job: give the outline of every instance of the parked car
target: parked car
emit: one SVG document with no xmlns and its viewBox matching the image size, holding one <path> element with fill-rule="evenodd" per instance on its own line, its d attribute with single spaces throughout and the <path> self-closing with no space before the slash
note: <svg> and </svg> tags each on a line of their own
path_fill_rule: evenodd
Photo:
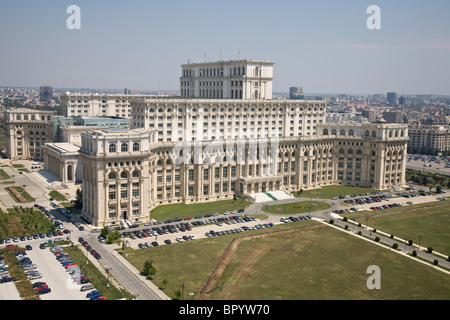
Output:
<svg viewBox="0 0 450 320">
<path fill-rule="evenodd" d="M 91 284 L 87 284 L 89 285 L 84 285 L 80 288 L 80 292 L 81 290 L 82 292 L 95 289 L 95 287 Z"/>
</svg>

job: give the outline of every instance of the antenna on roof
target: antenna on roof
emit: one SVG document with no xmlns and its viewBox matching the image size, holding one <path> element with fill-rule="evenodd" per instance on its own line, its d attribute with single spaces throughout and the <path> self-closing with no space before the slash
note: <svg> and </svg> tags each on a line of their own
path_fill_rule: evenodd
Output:
<svg viewBox="0 0 450 320">
<path fill-rule="evenodd" d="M 206 53 L 204 53 L 204 61 L 206 64 Z"/>
<path fill-rule="evenodd" d="M 240 58 L 240 49 L 238 49 L 238 61 Z"/>
<path fill-rule="evenodd" d="M 220 60 L 218 61 L 222 61 L 222 51 L 220 49 Z"/>
</svg>

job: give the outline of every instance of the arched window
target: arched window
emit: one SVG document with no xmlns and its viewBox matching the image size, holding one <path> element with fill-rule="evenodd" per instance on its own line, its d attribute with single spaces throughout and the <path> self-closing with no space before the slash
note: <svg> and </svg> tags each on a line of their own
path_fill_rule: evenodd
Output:
<svg viewBox="0 0 450 320">
<path fill-rule="evenodd" d="M 116 178 L 116 174 L 112 172 L 111 172 L 108 177 L 110 180 L 115 180 Z"/>
<path fill-rule="evenodd" d="M 133 143 L 133 151 L 140 151 L 140 144 L 138 142 L 134 142 L 136 143 Z"/>
<path fill-rule="evenodd" d="M 109 152 L 116 152 L 116 145 L 117 144 L 113 143 L 109 145 Z"/>
<path fill-rule="evenodd" d="M 140 175 L 139 171 L 138 170 L 134 170 L 132 174 L 133 179 L 134 178 L 138 178 Z"/>
<path fill-rule="evenodd" d="M 331 132 L 332 135 L 336 135 L 337 133 L 336 129 L 332 129 Z"/>
<path fill-rule="evenodd" d="M 128 177 L 128 175 L 126 171 L 122 171 L 120 175 L 121 178 L 123 179 L 127 179 Z"/>
<path fill-rule="evenodd" d="M 344 154 L 345 150 L 344 152 L 344 149 L 340 149 L 339 152 L 339 154 Z"/>
<path fill-rule="evenodd" d="M 376 132 L 374 131 L 372 131 L 372 137 L 375 138 L 376 136 Z"/>
<path fill-rule="evenodd" d="M 353 150 L 351 149 L 350 149 L 346 152 L 349 154 L 353 154 Z"/>
<path fill-rule="evenodd" d="M 354 135 L 354 130 L 350 129 L 348 133 L 351 137 L 352 136 Z"/>
<path fill-rule="evenodd" d="M 361 155 L 362 153 L 362 152 L 359 148 L 356 152 L 356 154 Z"/>
<path fill-rule="evenodd" d="M 392 137 L 393 136 L 392 131 L 389 131 L 389 137 Z"/>
<path fill-rule="evenodd" d="M 126 143 L 122 143 L 121 146 L 121 152 L 127 152 L 128 150 L 128 144 Z"/>
<path fill-rule="evenodd" d="M 324 129 L 323 131 L 323 135 L 328 135 L 328 129 Z"/>
<path fill-rule="evenodd" d="M 158 160 L 157 163 L 158 166 L 162 166 L 162 160 Z"/>
<path fill-rule="evenodd" d="M 16 118 L 16 120 L 21 120 L 21 116 L 19 115 L 17 115 Z"/>
<path fill-rule="evenodd" d="M 20 130 L 18 130 L 17 133 L 17 135 L 22 135 L 22 131 Z"/>
<path fill-rule="evenodd" d="M 370 134 L 368 130 L 365 132 L 365 136 L 369 137 Z"/>
<path fill-rule="evenodd" d="M 345 130 L 343 129 L 340 130 L 340 135 L 345 135 Z"/>
</svg>

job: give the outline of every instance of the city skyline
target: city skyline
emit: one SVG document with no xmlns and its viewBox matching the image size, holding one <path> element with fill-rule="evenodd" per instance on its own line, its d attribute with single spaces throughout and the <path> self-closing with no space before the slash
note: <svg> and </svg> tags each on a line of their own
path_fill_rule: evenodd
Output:
<svg viewBox="0 0 450 320">
<path fill-rule="evenodd" d="M 45 83 L 57 88 L 100 88 L 142 90 L 179 90 L 180 65 L 191 62 L 245 59 L 271 60 L 275 62 L 274 92 L 287 92 L 291 86 L 302 86 L 305 92 L 364 94 L 384 94 L 391 91 L 399 95 L 418 94 L 449 95 L 448 80 L 450 44 L 448 16 L 450 4 L 444 1 L 435 1 L 432 6 L 425 6 L 419 1 L 375 2 L 348 1 L 338 4 L 328 1 L 317 3 L 302 1 L 282 1 L 275 4 L 267 1 L 230 1 L 226 3 L 199 1 L 173 1 L 169 3 L 156 1 L 129 1 L 125 3 L 117 1 L 78 2 L 61 1 L 56 5 L 48 0 L 35 3 L 17 2 L 0 4 L 0 16 L 3 32 L 0 38 L 3 50 L 0 66 L 0 87 L 37 87 Z M 74 3 L 81 8 L 81 30 L 69 30 L 65 23 L 70 16 L 65 10 Z M 370 16 L 365 10 L 374 3 L 381 8 L 381 30 L 369 30 L 365 23 Z"/>
</svg>

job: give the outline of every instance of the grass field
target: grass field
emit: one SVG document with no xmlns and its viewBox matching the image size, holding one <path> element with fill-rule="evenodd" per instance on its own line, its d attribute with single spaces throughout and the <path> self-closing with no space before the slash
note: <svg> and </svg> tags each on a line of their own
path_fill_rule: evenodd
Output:
<svg viewBox="0 0 450 320">
<path fill-rule="evenodd" d="M 31 208 L 22 208 L 17 207 L 8 209 L 8 213 L 0 212 L 0 238 L 5 239 L 3 238 L 25 235 L 31 235 L 37 233 L 44 233 L 54 231 L 55 227 L 51 221 L 40 211 L 35 211 Z"/>
<path fill-rule="evenodd" d="M 292 193 L 295 197 L 315 198 L 330 199 L 336 197 L 354 194 L 358 195 L 361 193 L 366 193 L 371 192 L 369 193 L 380 191 L 375 189 L 363 187 L 359 187 L 336 185 L 329 186 L 324 186 L 318 189 L 304 190 L 301 193 L 297 191 Z"/>
<path fill-rule="evenodd" d="M 244 241 L 239 246 L 218 284 L 223 285 L 222 291 L 216 290 L 211 293 L 211 299 L 248 299 L 252 300 L 275 299 L 289 300 L 294 299 L 366 300 L 429 299 L 450 299 L 450 276 L 418 262 L 347 234 L 328 227 L 321 227 L 288 234 Z M 369 290 L 365 284 L 370 274 L 365 273 L 370 265 L 379 266 L 381 274 L 381 289 Z"/>
<path fill-rule="evenodd" d="M 214 268 L 219 258 L 234 237 L 263 233 L 265 229 L 244 232 L 234 236 L 234 234 L 211 238 L 206 238 L 168 245 L 143 249 L 128 249 L 128 259 L 138 270 L 142 271 L 144 263 L 147 259 L 152 260 L 157 271 L 153 281 L 156 285 L 161 286 L 164 278 L 168 280 L 165 292 L 169 297 L 175 298 L 175 291 L 179 289 L 183 283 L 185 286 L 185 299 L 194 299 L 187 293 L 201 290 Z M 284 224 L 268 229 L 271 231 L 292 228 L 294 224 Z M 318 222 L 310 220 L 295 222 L 295 226 L 311 225 L 318 224 Z M 123 255 L 122 249 L 117 251 Z"/>
<path fill-rule="evenodd" d="M 217 284 L 223 290 L 217 289 L 211 293 L 210 299 L 254 300 L 275 299 L 388 299 L 450 299 L 450 276 L 418 262 L 399 255 L 390 250 L 378 246 L 337 230 L 325 226 L 316 228 L 241 242 L 231 261 Z M 225 249 L 236 235 L 229 235 L 220 237 L 202 239 L 152 248 L 133 250 L 128 250 L 128 259 L 140 271 L 146 259 L 152 260 L 157 272 L 154 278 L 154 283 L 161 287 L 164 277 L 168 280 L 165 291 L 170 297 L 175 297 L 175 291 L 185 284 L 184 299 L 194 299 L 189 293 L 193 293 L 201 289 L 211 274 Z M 381 290 L 367 290 L 366 281 L 370 275 L 365 272 L 370 265 L 378 265 L 381 270 Z M 294 223 L 280 225 L 270 229 L 269 231 L 297 226 L 319 224 L 311 219 Z M 264 228 L 253 233 L 268 232 Z M 238 236 L 251 235 L 251 231 Z"/>
<path fill-rule="evenodd" d="M 65 202 L 69 200 L 68 199 L 60 193 L 57 191 L 56 190 L 52 190 L 49 194 L 49 196 L 53 198 L 57 201 L 61 202 Z"/>
<path fill-rule="evenodd" d="M 396 213 L 390 214 L 383 214 L 382 210 L 377 214 L 372 211 L 358 212 L 344 216 L 355 219 L 365 225 L 366 221 L 365 215 L 370 214 L 368 222 L 369 227 L 377 229 L 394 235 L 401 238 L 410 239 L 417 243 L 419 242 L 419 235 L 421 236 L 420 247 L 432 247 L 434 250 L 450 256 L 450 201 L 439 201 L 437 202 L 420 204 L 409 207 L 401 207 L 400 209 L 406 209 L 408 210 L 395 212 L 398 208 L 393 208 L 385 213 L 394 212 Z M 362 217 L 358 220 L 357 217 Z"/>
<path fill-rule="evenodd" d="M 306 214 L 310 212 L 318 211 L 328 209 L 331 207 L 329 204 L 323 202 L 317 201 L 298 201 L 300 202 L 279 204 L 275 205 L 263 206 L 261 210 L 268 213 L 284 215 L 299 214 L 304 213 Z"/>
<path fill-rule="evenodd" d="M 212 202 L 189 204 L 179 203 L 173 204 L 161 205 L 152 210 L 150 213 L 151 218 L 158 220 L 163 221 L 167 219 L 179 218 L 192 217 L 199 215 L 211 214 L 215 212 L 222 213 L 226 211 L 230 211 L 235 210 L 244 209 L 252 203 L 241 199 L 235 200 L 225 200 Z"/>
</svg>

